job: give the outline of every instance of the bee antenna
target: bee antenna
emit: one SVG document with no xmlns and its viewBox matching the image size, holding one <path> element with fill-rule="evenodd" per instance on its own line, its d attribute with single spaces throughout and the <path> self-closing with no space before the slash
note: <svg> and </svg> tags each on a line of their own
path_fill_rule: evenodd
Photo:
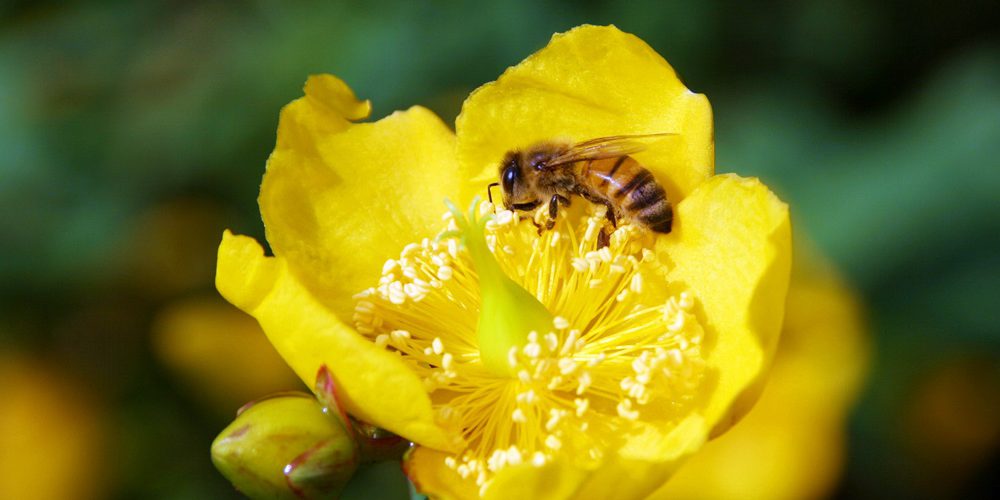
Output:
<svg viewBox="0 0 1000 500">
<path fill-rule="evenodd" d="M 489 184 L 488 189 L 488 199 L 491 204 L 493 203 L 492 194 L 492 188 L 499 185 L 499 182 L 494 182 Z"/>
</svg>

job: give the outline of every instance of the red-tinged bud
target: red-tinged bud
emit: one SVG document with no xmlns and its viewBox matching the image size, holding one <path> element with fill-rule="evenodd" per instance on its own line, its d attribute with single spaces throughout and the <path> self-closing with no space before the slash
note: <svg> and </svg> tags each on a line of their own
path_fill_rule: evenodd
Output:
<svg viewBox="0 0 1000 500">
<path fill-rule="evenodd" d="M 311 396 L 303 393 L 294 393 L 268 398 L 244 407 L 233 422 L 217 437 L 212 446 L 212 459 L 218 469 L 241 492 L 252 498 L 294 499 L 299 498 L 336 498 L 355 472 L 360 461 L 358 447 L 351 433 L 340 420 L 327 414 L 322 406 Z"/>
</svg>

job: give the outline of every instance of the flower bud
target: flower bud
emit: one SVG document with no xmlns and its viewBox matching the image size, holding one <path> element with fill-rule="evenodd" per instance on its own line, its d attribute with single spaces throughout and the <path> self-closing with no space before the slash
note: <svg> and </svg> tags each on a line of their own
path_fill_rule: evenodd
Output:
<svg viewBox="0 0 1000 500">
<path fill-rule="evenodd" d="M 354 474 L 359 461 L 357 446 L 351 434 L 338 418 L 327 414 L 315 399 L 305 393 L 289 393 L 262 400 L 244 407 L 233 422 L 218 435 L 211 448 L 213 462 L 220 471 L 239 491 L 252 498 L 335 498 Z"/>
</svg>

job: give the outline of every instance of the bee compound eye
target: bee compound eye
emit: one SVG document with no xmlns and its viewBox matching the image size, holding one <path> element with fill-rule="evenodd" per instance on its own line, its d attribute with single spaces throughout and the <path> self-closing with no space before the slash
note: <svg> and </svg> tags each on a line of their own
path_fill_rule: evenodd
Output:
<svg viewBox="0 0 1000 500">
<path fill-rule="evenodd" d="M 503 188 L 505 193 L 509 194 L 513 193 L 515 183 L 517 179 L 518 174 L 517 169 L 513 166 L 509 166 L 504 169 L 502 177 L 502 182 Z"/>
</svg>

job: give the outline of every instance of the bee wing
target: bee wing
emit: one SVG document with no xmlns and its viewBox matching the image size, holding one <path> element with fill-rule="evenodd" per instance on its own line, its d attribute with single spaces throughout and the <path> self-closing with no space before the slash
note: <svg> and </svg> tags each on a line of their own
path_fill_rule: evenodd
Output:
<svg viewBox="0 0 1000 500">
<path fill-rule="evenodd" d="M 556 166 L 579 161 L 619 157 L 637 153 L 646 149 L 649 140 L 675 135 L 671 133 L 658 133 L 657 134 L 625 135 L 610 136 L 597 138 L 577 143 L 572 146 L 565 152 L 547 162 L 547 166 Z"/>
</svg>

